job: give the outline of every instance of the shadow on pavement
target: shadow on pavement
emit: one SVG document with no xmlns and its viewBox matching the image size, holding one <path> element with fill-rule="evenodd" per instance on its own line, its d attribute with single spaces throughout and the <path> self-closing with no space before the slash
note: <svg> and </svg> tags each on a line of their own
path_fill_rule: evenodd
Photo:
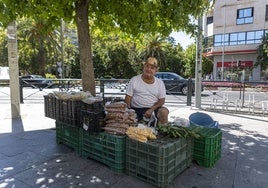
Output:
<svg viewBox="0 0 268 188">
<path fill-rule="evenodd" d="M 35 131 L 6 133 L 0 134 L 0 187 L 18 187 L 22 188 L 43 187 L 89 187 L 136 188 L 150 188 L 154 186 L 138 179 L 127 175 L 123 173 L 117 173 L 111 170 L 106 166 L 93 160 L 83 158 L 76 153 L 71 149 L 61 144 L 57 144 L 55 130 L 49 129 Z M 212 168 L 208 168 L 199 166 L 195 163 L 175 178 L 168 187 L 171 188 L 185 188 L 192 187 L 205 188 L 220 188 L 224 187 L 229 188 L 237 188 L 241 187 L 245 188 L 260 187 L 265 187 L 268 183 L 267 175 L 268 163 L 267 155 L 268 151 L 267 136 L 261 131 L 251 131 L 239 124 L 221 124 L 220 127 L 223 133 L 222 138 L 222 144 L 221 157 Z"/>
</svg>

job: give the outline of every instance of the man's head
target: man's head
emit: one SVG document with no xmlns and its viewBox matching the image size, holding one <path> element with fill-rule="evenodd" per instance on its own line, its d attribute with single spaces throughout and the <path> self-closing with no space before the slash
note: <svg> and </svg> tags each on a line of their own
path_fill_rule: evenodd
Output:
<svg viewBox="0 0 268 188">
<path fill-rule="evenodd" d="M 149 57 L 146 62 L 143 63 L 143 75 L 147 77 L 151 77 L 151 79 L 158 70 L 158 64 L 157 59 L 153 57 Z"/>
</svg>

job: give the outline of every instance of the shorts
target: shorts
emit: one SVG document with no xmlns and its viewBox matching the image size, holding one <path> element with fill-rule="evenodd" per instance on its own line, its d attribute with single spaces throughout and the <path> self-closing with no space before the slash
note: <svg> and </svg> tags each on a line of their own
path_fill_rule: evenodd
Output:
<svg viewBox="0 0 268 188">
<path fill-rule="evenodd" d="M 133 108 L 131 109 L 135 110 L 136 114 L 137 114 L 137 118 L 138 122 L 143 119 L 143 116 L 145 112 L 149 109 L 151 108 Z M 159 108 L 158 108 L 154 111 L 156 116 L 157 116 L 157 111 L 158 113 Z"/>
</svg>

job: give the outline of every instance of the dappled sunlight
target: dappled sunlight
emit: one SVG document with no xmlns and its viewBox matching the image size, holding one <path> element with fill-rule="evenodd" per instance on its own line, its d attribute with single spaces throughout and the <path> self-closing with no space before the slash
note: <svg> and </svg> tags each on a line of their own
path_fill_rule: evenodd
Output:
<svg viewBox="0 0 268 188">
<path fill-rule="evenodd" d="M 11 184 L 16 180 L 13 178 L 8 178 L 6 179 L 5 179 L 3 183 L 0 183 L 0 187 L 8 187 L 10 183 Z"/>
<path fill-rule="evenodd" d="M 254 146 L 256 144 L 253 142 L 249 142 L 244 144 L 247 146 Z"/>
<path fill-rule="evenodd" d="M 8 167 L 5 167 L 1 169 L 0 170 L 0 177 L 2 177 L 7 173 L 10 171 L 14 170 L 14 167 L 10 167 L 12 166 Z"/>
<path fill-rule="evenodd" d="M 48 162 L 44 162 L 44 163 L 38 166 L 32 165 L 32 168 L 27 170 L 21 177 L 32 177 L 27 179 L 25 183 L 29 186 L 32 187 L 48 188 L 49 187 L 90 187 L 95 186 L 100 187 L 112 185 L 112 184 L 107 178 L 107 173 L 112 175 L 108 175 L 113 182 L 116 175 L 111 170 L 100 171 L 99 167 L 92 167 L 92 161 L 88 159 L 77 160 L 77 154 L 71 154 L 71 156 L 67 155 L 63 155 L 52 160 Z M 3 184 L 4 187 L 12 187 L 15 183 L 7 180 L 1 184 L 0 183 L 0 188 Z M 17 179 L 20 180 L 20 176 L 18 176 Z"/>
<path fill-rule="evenodd" d="M 268 139 L 267 134 L 267 130 L 263 129 L 259 129 L 258 131 L 250 130 L 246 130 L 244 126 L 237 123 L 235 124 L 221 124 L 221 128 L 223 132 L 222 147 L 223 145 L 224 150 L 222 150 L 222 156 L 220 160 L 225 160 L 226 157 L 236 161 L 236 165 L 234 170 L 242 174 L 245 173 L 250 173 L 255 182 L 260 181 L 264 178 L 266 173 L 265 169 L 267 169 L 268 160 L 266 156 L 267 156 L 267 141 Z M 260 165 L 260 160 L 264 164 Z M 234 179 L 238 178 L 240 176 L 236 176 Z"/>
<path fill-rule="evenodd" d="M 103 181 L 99 178 L 95 176 L 93 176 L 90 178 L 90 182 L 93 183 L 99 183 Z"/>
</svg>

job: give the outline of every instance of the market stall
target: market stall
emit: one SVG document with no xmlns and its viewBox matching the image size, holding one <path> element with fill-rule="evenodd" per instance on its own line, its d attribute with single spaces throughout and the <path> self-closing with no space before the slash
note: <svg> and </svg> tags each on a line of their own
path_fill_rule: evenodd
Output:
<svg viewBox="0 0 268 188">
<path fill-rule="evenodd" d="M 125 103 L 114 98 L 108 98 L 104 100 L 101 98 L 92 96 L 86 92 L 67 93 L 59 92 L 55 92 L 44 96 L 45 106 L 45 116 L 54 119 L 56 124 L 56 139 L 57 143 L 66 145 L 74 149 L 81 157 L 93 159 L 102 163 L 108 166 L 115 172 L 128 174 L 159 187 L 167 187 L 173 180 L 178 175 L 191 166 L 192 162 L 205 167 L 212 167 L 221 156 L 221 145 L 222 133 L 220 129 L 201 126 L 179 126 L 171 123 L 165 126 L 150 127 L 145 124 L 138 123 L 136 119 L 135 111 L 128 109 Z"/>
</svg>

